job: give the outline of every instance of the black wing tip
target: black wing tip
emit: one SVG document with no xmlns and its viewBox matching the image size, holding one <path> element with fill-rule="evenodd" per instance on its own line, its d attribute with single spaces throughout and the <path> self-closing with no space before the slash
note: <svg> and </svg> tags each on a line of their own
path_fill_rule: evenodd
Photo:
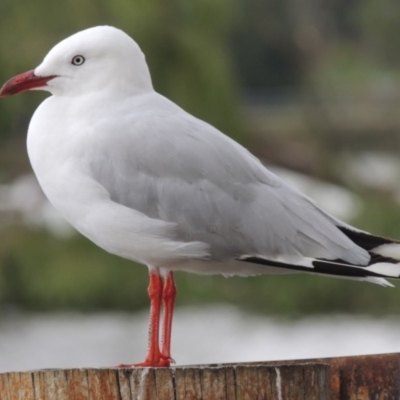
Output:
<svg viewBox="0 0 400 400">
<path fill-rule="evenodd" d="M 339 226 L 336 227 L 343 233 L 352 241 L 359 246 L 368 251 L 385 244 L 399 244 L 400 246 L 400 241 L 385 237 L 377 235 L 375 235 L 365 232 L 354 230 L 350 228 Z"/>
<path fill-rule="evenodd" d="M 358 266 L 347 263 L 341 260 L 331 260 L 315 259 L 311 261 L 312 267 L 280 262 L 255 256 L 250 256 L 248 257 L 238 259 L 241 261 L 264 265 L 274 267 L 301 272 L 339 277 L 364 279 L 369 277 L 373 278 L 377 278 L 400 279 L 400 271 L 398 276 L 394 276 L 376 272 L 365 268 L 367 266 Z M 387 262 L 387 258 L 385 260 L 380 262 Z"/>
</svg>

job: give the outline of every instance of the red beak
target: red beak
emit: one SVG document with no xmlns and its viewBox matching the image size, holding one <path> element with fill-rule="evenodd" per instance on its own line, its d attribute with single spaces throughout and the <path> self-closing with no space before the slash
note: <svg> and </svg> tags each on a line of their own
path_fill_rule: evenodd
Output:
<svg viewBox="0 0 400 400">
<path fill-rule="evenodd" d="M 0 90 L 0 97 L 3 97 L 16 94 L 24 91 L 45 86 L 48 81 L 56 77 L 55 75 L 51 76 L 43 77 L 36 76 L 33 70 L 23 73 L 12 78 L 7 81 Z"/>
</svg>

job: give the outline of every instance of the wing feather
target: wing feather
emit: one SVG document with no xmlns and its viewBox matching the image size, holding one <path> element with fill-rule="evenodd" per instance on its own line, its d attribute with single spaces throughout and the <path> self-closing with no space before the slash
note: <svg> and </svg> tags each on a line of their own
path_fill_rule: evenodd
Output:
<svg viewBox="0 0 400 400">
<path fill-rule="evenodd" d="M 152 218 L 174 223 L 177 227 L 177 238 L 181 241 L 199 241 L 209 244 L 213 260 L 233 259 L 243 255 L 299 255 L 329 259 L 340 259 L 363 265 L 369 261 L 369 254 L 355 244 L 337 228 L 338 221 L 323 212 L 308 198 L 290 187 L 266 168 L 244 148 L 208 124 L 193 117 L 165 100 L 159 100 L 160 105 L 156 110 L 152 101 L 151 113 L 142 108 L 135 114 L 127 113 L 120 121 L 120 126 L 108 127 L 106 121 L 99 121 L 99 125 L 94 128 L 97 132 L 96 158 L 89 162 L 92 175 L 109 193 L 113 201 L 134 209 Z M 110 132 L 124 137 L 116 142 Z M 122 142 L 126 144 L 123 149 L 117 144 Z"/>
</svg>

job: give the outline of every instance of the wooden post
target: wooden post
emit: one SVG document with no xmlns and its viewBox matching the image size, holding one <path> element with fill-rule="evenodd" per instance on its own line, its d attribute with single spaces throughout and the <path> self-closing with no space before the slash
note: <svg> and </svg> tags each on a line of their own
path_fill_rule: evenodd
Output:
<svg viewBox="0 0 400 400">
<path fill-rule="evenodd" d="M 367 400 L 400 399 L 400 353 L 383 355 L 275 362 L 164 368 L 100 369 L 45 370 L 29 372 L 13 372 L 0 374 L 0 400 L 215 400 Z"/>
<path fill-rule="evenodd" d="M 242 365 L 232 366 L 196 367 L 117 369 L 82 369 L 5 373 L 0 375 L 0 400 L 7 400 L 199 400 L 296 400 L 327 400 L 329 393 L 329 376 L 328 366 L 321 364 L 301 364 L 289 366 L 248 366 Z"/>
<path fill-rule="evenodd" d="M 389 354 L 383 354 L 360 356 L 319 359 L 306 360 L 307 362 L 324 363 L 330 366 L 331 386 L 330 399 L 345 400 L 389 400 L 400 399 L 400 353 L 393 353 Z M 283 362 L 288 365 L 294 365 L 305 362 L 305 360 L 296 360 Z M 267 362 L 263 364 L 270 366 L 283 364 L 281 362 Z"/>
</svg>

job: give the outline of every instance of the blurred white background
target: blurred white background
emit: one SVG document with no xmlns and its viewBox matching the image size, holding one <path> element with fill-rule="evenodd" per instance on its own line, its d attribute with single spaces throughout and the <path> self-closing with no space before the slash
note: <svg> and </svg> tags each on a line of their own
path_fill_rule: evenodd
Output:
<svg viewBox="0 0 400 400">
<path fill-rule="evenodd" d="M 400 352 L 400 318 L 375 319 L 368 317 L 335 315 L 289 320 L 248 315 L 234 308 L 223 306 L 183 308 L 177 310 L 174 323 L 172 350 L 177 365 L 283 360 L 396 352 Z M 81 314 L 14 314 L 3 319 L 0 326 L 0 372 L 52 368 L 109 367 L 124 363 L 142 362 L 146 354 L 147 326 L 147 312 L 135 314 L 114 313 L 85 315 Z"/>
</svg>

